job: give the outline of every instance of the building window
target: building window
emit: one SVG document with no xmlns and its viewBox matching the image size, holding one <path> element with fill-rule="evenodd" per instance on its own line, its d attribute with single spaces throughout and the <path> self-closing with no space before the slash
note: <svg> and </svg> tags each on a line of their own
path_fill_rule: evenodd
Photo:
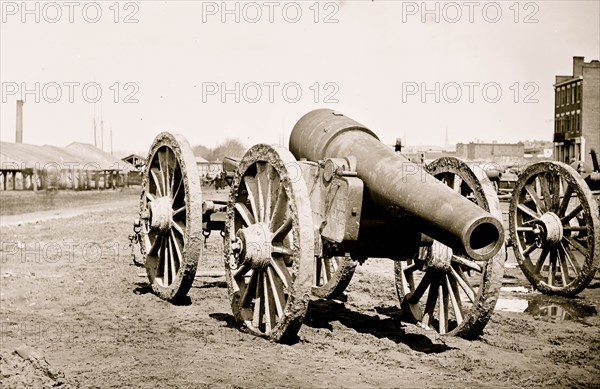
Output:
<svg viewBox="0 0 600 389">
<path fill-rule="evenodd" d="M 560 103 L 559 105 L 559 89 L 557 88 L 555 88 L 555 106 L 558 107 L 559 107 Z"/>
<path fill-rule="evenodd" d="M 568 85 L 566 91 L 566 105 L 572 104 L 571 103 L 571 90 L 570 85 Z"/>
</svg>

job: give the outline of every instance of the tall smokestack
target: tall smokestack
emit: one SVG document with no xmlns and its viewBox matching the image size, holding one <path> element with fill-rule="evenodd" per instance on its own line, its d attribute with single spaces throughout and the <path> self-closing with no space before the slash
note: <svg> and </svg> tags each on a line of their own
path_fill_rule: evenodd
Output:
<svg viewBox="0 0 600 389">
<path fill-rule="evenodd" d="M 20 144 L 24 143 L 23 142 L 23 107 L 24 101 L 22 100 L 17 100 L 16 121 L 16 138 L 15 143 Z"/>
</svg>

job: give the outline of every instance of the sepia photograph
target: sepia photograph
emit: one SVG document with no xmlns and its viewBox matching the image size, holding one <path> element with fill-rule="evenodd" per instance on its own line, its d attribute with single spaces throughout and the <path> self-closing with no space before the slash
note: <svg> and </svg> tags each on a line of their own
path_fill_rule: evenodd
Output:
<svg viewBox="0 0 600 389">
<path fill-rule="evenodd" d="M 53 388 L 527 388 L 531 387 L 598 388 L 600 384 L 600 0 L 502 0 L 494 1 L 378 0 L 214 1 L 188 0 L 0 1 L 0 387 L 8 389 Z"/>
</svg>

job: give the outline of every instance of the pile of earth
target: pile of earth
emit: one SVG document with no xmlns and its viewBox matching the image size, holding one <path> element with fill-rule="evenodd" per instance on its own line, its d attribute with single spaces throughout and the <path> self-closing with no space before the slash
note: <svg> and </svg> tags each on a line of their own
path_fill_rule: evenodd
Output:
<svg viewBox="0 0 600 389">
<path fill-rule="evenodd" d="M 0 349 L 0 376 L 2 384 L 2 388 L 27 389 L 34 388 L 53 388 L 70 389 L 76 387 L 68 383 L 63 372 L 51 367 L 48 362 L 40 351 L 27 346 L 20 346 L 11 353 Z"/>
</svg>

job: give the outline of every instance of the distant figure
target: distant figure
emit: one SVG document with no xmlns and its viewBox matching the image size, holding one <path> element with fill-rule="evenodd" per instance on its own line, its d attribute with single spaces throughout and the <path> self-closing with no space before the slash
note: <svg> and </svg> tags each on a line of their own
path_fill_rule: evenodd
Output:
<svg viewBox="0 0 600 389">
<path fill-rule="evenodd" d="M 215 176 L 214 181 L 216 191 L 218 191 L 218 190 L 226 187 L 226 183 L 224 177 L 224 172 L 220 172 Z"/>
</svg>

